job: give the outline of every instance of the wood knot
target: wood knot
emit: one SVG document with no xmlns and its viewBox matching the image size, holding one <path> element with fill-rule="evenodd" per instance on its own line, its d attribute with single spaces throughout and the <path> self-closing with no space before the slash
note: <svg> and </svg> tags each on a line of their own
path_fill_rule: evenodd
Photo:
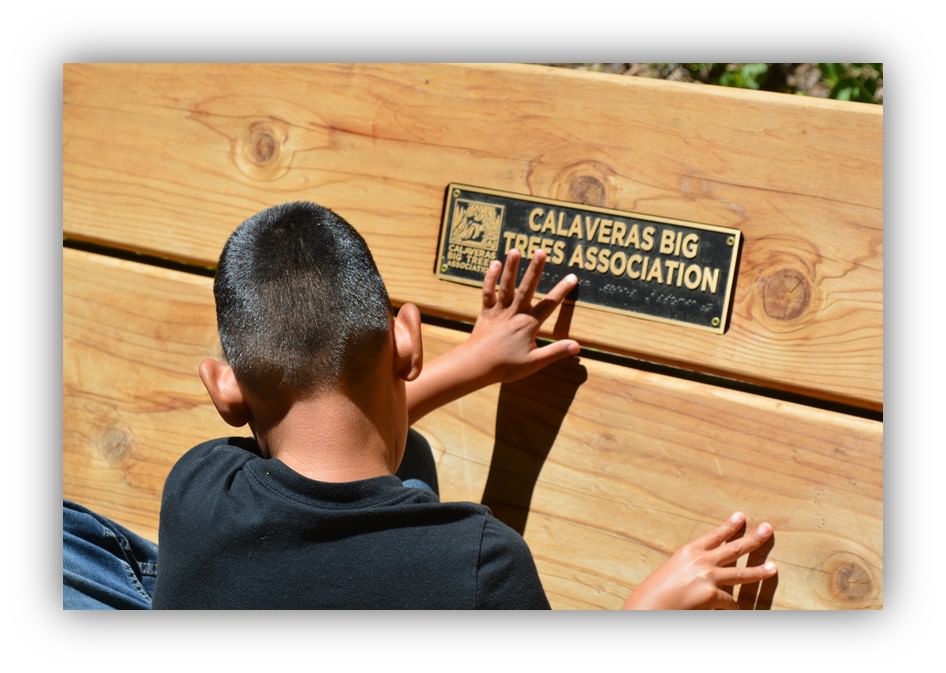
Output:
<svg viewBox="0 0 946 673">
<path fill-rule="evenodd" d="M 243 175 L 255 181 L 271 182 L 285 177 L 289 172 L 295 153 L 303 142 L 305 147 L 321 147 L 329 144 L 329 131 L 317 120 L 310 124 L 302 123 L 301 119 L 312 119 L 308 108 L 297 106 L 286 100 L 257 95 L 233 94 L 212 97 L 197 103 L 189 117 L 228 141 L 231 161 Z M 303 174 L 292 187 L 303 190 L 307 185 L 307 178 Z"/>
<path fill-rule="evenodd" d="M 537 157 L 531 164 L 526 178 L 531 193 L 569 202 L 600 207 L 614 207 L 616 172 L 607 164 L 598 160 L 578 159 L 569 163 L 557 154 L 553 157 Z"/>
<path fill-rule="evenodd" d="M 276 180 L 286 175 L 290 169 L 294 153 L 289 135 L 289 127 L 287 123 L 274 117 L 253 120 L 246 126 L 241 126 L 239 133 L 232 141 L 232 156 L 235 164 L 243 174 L 255 180 L 266 181 Z"/>
<path fill-rule="evenodd" d="M 601 206 L 605 205 L 606 199 L 606 189 L 604 183 L 598 178 L 592 175 L 578 175 L 571 178 L 568 185 L 568 200 L 574 202 L 589 205 Z"/>
<path fill-rule="evenodd" d="M 780 320 L 794 320 L 806 311 L 811 301 L 812 291 L 811 285 L 806 276 L 794 269 L 781 269 L 765 277 L 763 293 L 763 305 L 765 313 L 770 317 Z"/>
<path fill-rule="evenodd" d="M 861 565 L 855 562 L 843 561 L 832 570 L 830 577 L 830 587 L 832 595 L 842 600 L 855 601 L 862 601 L 872 593 L 872 582 L 869 572 Z"/>
<path fill-rule="evenodd" d="M 258 166 L 266 166 L 277 156 L 279 148 L 279 142 L 274 131 L 268 124 L 258 122 L 250 125 L 247 141 L 244 145 L 247 157 L 252 163 Z"/>
<path fill-rule="evenodd" d="M 882 601 L 881 595 L 882 587 L 878 585 L 871 573 L 871 566 L 864 558 L 852 552 L 839 550 L 832 553 L 812 571 L 811 584 L 818 597 L 827 604 L 841 608 L 868 608 L 879 607 Z"/>
<path fill-rule="evenodd" d="M 99 435 L 96 442 L 98 450 L 102 456 L 109 465 L 115 465 L 119 463 L 130 450 L 132 443 L 129 433 L 123 430 L 116 428 L 108 428 Z"/>
</svg>

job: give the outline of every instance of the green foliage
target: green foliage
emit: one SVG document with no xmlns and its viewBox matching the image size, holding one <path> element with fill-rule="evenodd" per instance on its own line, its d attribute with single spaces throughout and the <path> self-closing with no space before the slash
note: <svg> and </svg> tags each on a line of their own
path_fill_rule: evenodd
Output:
<svg viewBox="0 0 946 673">
<path fill-rule="evenodd" d="M 719 78 L 717 83 L 724 86 L 753 89 L 760 89 L 766 81 L 769 69 L 768 64 L 762 63 L 750 63 L 738 65 L 734 70 L 727 69 Z"/>
<path fill-rule="evenodd" d="M 878 86 L 882 84 L 883 66 L 879 63 L 853 63 L 849 64 L 827 63 L 818 63 L 825 84 L 830 88 L 829 97 L 840 100 L 867 102 L 875 102 Z"/>
<path fill-rule="evenodd" d="M 702 80 L 708 83 L 741 88 L 776 91 L 806 95 L 825 95 L 831 99 L 871 103 L 882 102 L 882 97 L 877 94 L 882 88 L 883 69 L 881 63 L 816 63 L 820 78 L 811 76 L 812 64 L 782 64 L 746 63 L 742 64 L 725 64 L 725 70 L 714 79 L 710 78 Z M 706 68 L 700 68 L 697 72 L 704 72 Z M 708 64 L 684 64 L 704 66 Z"/>
<path fill-rule="evenodd" d="M 677 81 L 694 82 L 758 90 L 771 91 L 870 103 L 883 103 L 883 64 L 879 63 L 586 63 L 582 64 L 550 64 L 602 72 L 659 78 Z"/>
</svg>

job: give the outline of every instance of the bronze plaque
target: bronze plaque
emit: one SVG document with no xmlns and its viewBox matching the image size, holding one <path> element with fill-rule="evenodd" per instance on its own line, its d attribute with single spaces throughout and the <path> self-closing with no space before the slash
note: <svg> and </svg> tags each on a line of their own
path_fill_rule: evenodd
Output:
<svg viewBox="0 0 946 673">
<path fill-rule="evenodd" d="M 568 273 L 575 273 L 580 283 L 569 298 L 579 305 L 724 333 L 736 272 L 741 236 L 739 230 L 455 184 L 447 189 L 441 228 L 436 273 L 440 279 L 479 286 L 491 260 L 504 258 L 509 249 L 518 248 L 526 261 L 540 248 L 547 252 L 547 263 L 537 292 L 545 293 Z M 520 279 L 528 264 L 522 263 L 519 270 Z"/>
</svg>

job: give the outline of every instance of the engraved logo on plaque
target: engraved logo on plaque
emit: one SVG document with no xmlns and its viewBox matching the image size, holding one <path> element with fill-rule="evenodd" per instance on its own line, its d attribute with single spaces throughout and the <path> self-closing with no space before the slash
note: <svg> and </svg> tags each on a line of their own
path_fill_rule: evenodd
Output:
<svg viewBox="0 0 946 673">
<path fill-rule="evenodd" d="M 505 207 L 503 205 L 463 198 L 459 198 L 454 201 L 452 223 L 449 238 L 449 246 L 446 263 L 452 268 L 481 273 L 485 272 L 489 262 L 496 258 L 499 250 L 500 236 L 504 222 Z"/>
</svg>

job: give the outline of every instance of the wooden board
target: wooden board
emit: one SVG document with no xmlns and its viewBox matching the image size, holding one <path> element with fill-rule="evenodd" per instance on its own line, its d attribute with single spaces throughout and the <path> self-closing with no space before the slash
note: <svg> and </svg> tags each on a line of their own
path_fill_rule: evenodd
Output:
<svg viewBox="0 0 946 673">
<path fill-rule="evenodd" d="M 786 609 L 877 608 L 883 604 L 883 552 L 882 423 L 631 369 L 583 357 L 557 366 L 519 384 L 487 388 L 433 412 L 417 425 L 435 449 L 444 500 L 484 501 L 506 522 L 525 532 L 553 607 L 561 609 L 619 608 L 629 591 L 676 548 L 736 509 L 744 510 L 752 521 L 771 520 L 777 531 L 770 557 L 781 566 L 772 606 Z M 68 249 L 64 253 L 64 493 L 155 539 L 163 480 L 178 455 L 202 439 L 231 433 L 207 400 L 195 371 L 201 358 L 217 352 L 210 279 Z M 431 358 L 461 342 L 466 334 L 425 324 L 425 354 Z"/>
<path fill-rule="evenodd" d="M 64 484 L 64 495 L 94 508 L 152 539 L 156 539 L 161 492 L 169 469 L 185 449 L 195 444 L 198 436 L 227 436 L 231 428 L 215 415 L 196 373 L 201 358 L 216 355 L 216 334 L 209 278 L 167 271 L 70 250 L 64 250 L 63 306 Z"/>
<path fill-rule="evenodd" d="M 428 313 L 471 320 L 477 290 L 435 279 L 434 262 L 445 186 L 453 182 L 737 228 L 745 234 L 729 331 L 723 336 L 578 307 L 572 331 L 585 345 L 875 409 L 883 407 L 883 111 L 875 106 L 521 65 L 347 65 L 71 64 L 64 67 L 64 234 L 212 266 L 227 236 L 246 216 L 275 203 L 300 199 L 316 200 L 338 211 L 367 237 L 395 302 L 413 301 Z"/>
</svg>

